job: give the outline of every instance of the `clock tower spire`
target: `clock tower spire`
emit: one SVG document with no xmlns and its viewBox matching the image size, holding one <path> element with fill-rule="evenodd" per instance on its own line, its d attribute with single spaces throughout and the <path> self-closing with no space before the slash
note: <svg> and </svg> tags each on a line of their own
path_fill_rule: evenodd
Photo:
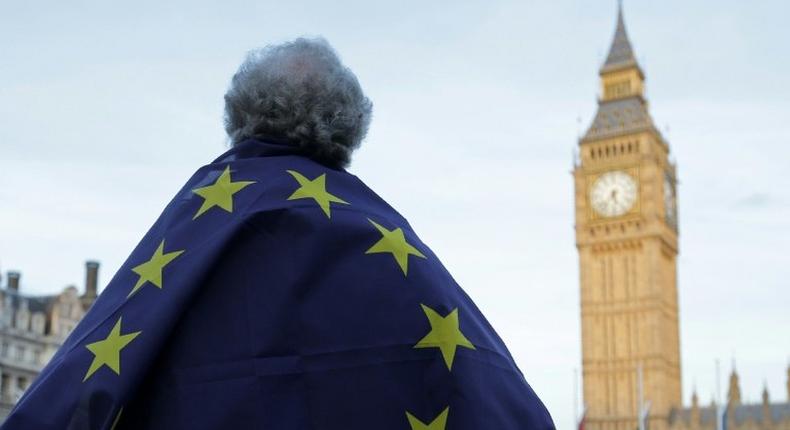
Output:
<svg viewBox="0 0 790 430">
<path fill-rule="evenodd" d="M 626 29 L 622 11 L 622 4 L 619 2 L 617 21 L 615 32 L 606 60 L 599 70 L 601 80 L 603 101 L 607 101 L 630 96 L 643 96 L 644 75 L 635 57 Z"/>
<path fill-rule="evenodd" d="M 681 384 L 676 271 L 677 231 L 675 166 L 669 160 L 670 146 L 653 123 L 644 94 L 645 75 L 637 61 L 627 33 L 621 4 L 618 11 L 615 33 L 606 60 L 599 70 L 601 89 L 597 111 L 591 125 L 579 141 L 580 162 L 574 167 L 576 245 L 579 253 L 580 275 L 584 401 L 588 409 L 586 421 L 589 430 L 630 430 L 637 427 L 637 415 L 646 405 L 639 405 L 637 369 L 642 368 L 643 401 L 650 403 L 650 430 L 665 430 L 671 408 L 681 406 Z"/>
</svg>

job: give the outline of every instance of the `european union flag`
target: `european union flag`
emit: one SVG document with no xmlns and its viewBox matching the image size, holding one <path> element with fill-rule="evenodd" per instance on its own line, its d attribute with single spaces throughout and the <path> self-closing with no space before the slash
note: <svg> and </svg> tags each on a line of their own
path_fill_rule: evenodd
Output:
<svg viewBox="0 0 790 430">
<path fill-rule="evenodd" d="M 527 383 L 500 338 L 430 249 L 422 242 L 403 217 L 353 175 L 318 164 L 286 145 L 250 140 L 240 144 L 195 173 L 148 232 L 78 326 L 11 413 L 2 429 L 176 429 L 477 430 L 554 429 L 550 415 Z"/>
</svg>

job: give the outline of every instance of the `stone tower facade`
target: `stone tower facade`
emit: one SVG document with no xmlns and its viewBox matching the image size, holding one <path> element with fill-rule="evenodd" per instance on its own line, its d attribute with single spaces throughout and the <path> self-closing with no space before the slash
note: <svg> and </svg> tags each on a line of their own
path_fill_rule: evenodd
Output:
<svg viewBox="0 0 790 430">
<path fill-rule="evenodd" d="M 622 10 L 618 11 L 615 35 L 606 60 L 600 70 L 601 93 L 597 112 L 591 125 L 579 142 L 579 157 L 573 172 L 575 187 L 575 228 L 580 267 L 582 343 L 584 402 L 587 409 L 585 423 L 587 430 L 632 430 L 637 428 L 641 384 L 642 411 L 649 408 L 649 429 L 666 430 L 671 410 L 681 406 L 681 385 L 676 268 L 678 242 L 675 165 L 669 160 L 670 146 L 652 122 L 644 92 L 644 73 L 636 59 L 625 28 Z"/>
</svg>

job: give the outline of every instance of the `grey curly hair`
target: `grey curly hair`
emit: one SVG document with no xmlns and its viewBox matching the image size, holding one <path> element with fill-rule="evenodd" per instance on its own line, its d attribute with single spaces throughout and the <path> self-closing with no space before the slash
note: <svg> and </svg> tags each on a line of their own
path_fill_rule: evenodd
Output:
<svg viewBox="0 0 790 430">
<path fill-rule="evenodd" d="M 225 97 L 225 128 L 233 144 L 252 138 L 277 140 L 302 148 L 311 158 L 334 167 L 344 167 L 349 164 L 352 153 L 365 137 L 371 119 L 372 103 L 364 94 L 355 75 L 343 65 L 334 50 L 324 38 L 300 39 L 251 51 L 234 76 Z"/>
</svg>

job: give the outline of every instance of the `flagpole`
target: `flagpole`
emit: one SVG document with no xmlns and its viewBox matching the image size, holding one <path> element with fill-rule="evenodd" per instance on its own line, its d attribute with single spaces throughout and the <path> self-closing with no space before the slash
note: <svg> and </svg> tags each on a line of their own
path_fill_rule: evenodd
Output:
<svg viewBox="0 0 790 430">
<path fill-rule="evenodd" d="M 715 359 L 716 379 L 716 391 L 717 403 L 715 412 L 716 416 L 716 430 L 722 430 L 723 426 L 721 412 L 722 409 L 721 404 L 721 398 L 720 375 L 720 363 L 719 359 Z"/>
<path fill-rule="evenodd" d="M 574 392 L 573 412 L 574 420 L 574 426 L 578 428 L 578 400 L 579 396 L 578 389 L 578 369 L 574 368 L 573 374 L 574 384 L 573 382 Z"/>
<path fill-rule="evenodd" d="M 644 426 L 643 417 L 643 372 L 642 365 L 640 362 L 637 368 L 638 380 L 638 424 L 638 430 L 645 430 Z"/>
</svg>

